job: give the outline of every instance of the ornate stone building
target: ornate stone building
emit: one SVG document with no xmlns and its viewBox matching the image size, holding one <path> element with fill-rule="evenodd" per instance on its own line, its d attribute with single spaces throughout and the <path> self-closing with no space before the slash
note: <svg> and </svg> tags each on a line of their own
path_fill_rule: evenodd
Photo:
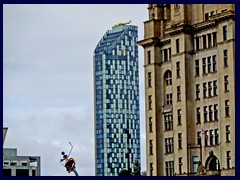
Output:
<svg viewBox="0 0 240 180">
<path fill-rule="evenodd" d="M 235 5 L 231 4 L 149 4 L 148 10 L 149 14 L 149 20 L 144 23 L 144 39 L 138 42 L 144 49 L 145 89 L 146 111 L 147 176 L 169 176 L 178 175 L 182 176 L 209 175 L 235 175 Z"/>
</svg>

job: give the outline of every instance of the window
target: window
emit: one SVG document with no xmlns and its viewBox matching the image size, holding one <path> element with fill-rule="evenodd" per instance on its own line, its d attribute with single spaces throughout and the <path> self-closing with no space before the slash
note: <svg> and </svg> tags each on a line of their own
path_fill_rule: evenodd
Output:
<svg viewBox="0 0 240 180">
<path fill-rule="evenodd" d="M 4 166 L 9 166 L 9 162 L 8 161 L 4 161 Z"/>
<path fill-rule="evenodd" d="M 230 111 L 229 104 L 229 100 L 226 100 L 225 103 L 225 116 L 228 117 L 230 116 Z"/>
<path fill-rule="evenodd" d="M 17 162 L 12 162 L 11 161 L 10 166 L 16 166 L 17 164 Z"/>
<path fill-rule="evenodd" d="M 153 132 L 152 125 L 152 117 L 149 117 L 149 132 Z"/>
<path fill-rule="evenodd" d="M 172 85 L 172 75 L 171 71 L 167 71 L 165 74 L 166 87 L 167 86 Z"/>
<path fill-rule="evenodd" d="M 166 176 L 173 176 L 174 174 L 174 161 L 167 161 L 165 162 L 166 170 L 165 168 L 166 172 Z"/>
<path fill-rule="evenodd" d="M 218 105 L 216 104 L 214 105 L 204 106 L 204 122 L 213 121 L 217 121 L 218 119 Z M 197 119 L 197 123 L 200 123 L 200 108 L 198 108 L 196 109 Z"/>
<path fill-rule="evenodd" d="M 193 156 L 192 163 L 193 161 L 193 173 L 197 173 L 198 164 L 199 160 L 198 156 Z"/>
<path fill-rule="evenodd" d="M 212 96 L 216 96 L 218 95 L 217 88 L 217 80 L 213 81 L 211 81 L 209 82 L 203 83 L 203 98 L 212 97 Z"/>
<path fill-rule="evenodd" d="M 172 130 L 173 128 L 173 121 L 172 114 L 165 114 L 164 117 L 165 126 L 165 130 Z"/>
<path fill-rule="evenodd" d="M 22 162 L 22 166 L 27 166 L 27 162 Z"/>
<path fill-rule="evenodd" d="M 212 47 L 212 38 L 211 40 L 212 36 L 211 34 L 207 34 L 208 42 L 208 47 Z"/>
<path fill-rule="evenodd" d="M 180 78 L 180 62 L 176 62 L 176 72 L 177 78 Z"/>
<path fill-rule="evenodd" d="M 224 50 L 223 53 L 224 63 L 224 67 L 228 67 L 228 50 Z"/>
<path fill-rule="evenodd" d="M 227 26 L 225 26 L 227 25 L 223 26 L 223 41 L 226 41 L 227 39 Z"/>
<path fill-rule="evenodd" d="M 178 125 L 179 125 L 183 124 L 181 122 L 181 109 L 179 109 L 177 110 L 178 118 Z"/>
<path fill-rule="evenodd" d="M 213 109 L 212 105 L 209 105 L 209 121 L 213 121 Z"/>
<path fill-rule="evenodd" d="M 197 132 L 197 145 L 201 145 L 201 132 Z"/>
<path fill-rule="evenodd" d="M 153 109 L 152 108 L 152 96 L 150 96 L 152 95 L 148 96 L 149 110 Z"/>
<path fill-rule="evenodd" d="M 199 37 L 196 37 L 195 39 L 196 45 L 196 47 L 195 45 L 197 52 L 200 48 L 199 49 L 200 45 L 199 47 L 200 40 L 199 42 Z"/>
<path fill-rule="evenodd" d="M 148 72 L 148 87 L 152 87 L 151 74 L 151 72 Z"/>
<path fill-rule="evenodd" d="M 150 176 L 153 176 L 153 163 L 150 163 Z"/>
<path fill-rule="evenodd" d="M 203 83 L 203 97 L 206 98 L 207 96 L 207 83 Z"/>
<path fill-rule="evenodd" d="M 177 101 L 181 101 L 181 87 L 179 86 L 177 86 Z"/>
<path fill-rule="evenodd" d="M 205 131 L 205 139 L 204 137 L 205 142 L 205 146 L 208 146 L 208 140 L 209 134 L 208 136 L 208 131 Z"/>
<path fill-rule="evenodd" d="M 229 85 L 228 76 L 224 76 L 224 86 L 225 92 L 229 92 Z"/>
<path fill-rule="evenodd" d="M 216 80 L 214 81 L 213 82 L 213 95 L 216 96 L 218 95 L 217 90 L 217 80 Z"/>
<path fill-rule="evenodd" d="M 168 105 L 172 104 L 172 93 L 168 94 L 166 96 L 166 104 Z"/>
<path fill-rule="evenodd" d="M 208 68 L 208 73 L 212 72 L 212 65 L 211 60 L 211 56 L 209 56 L 208 58 L 207 56 Z"/>
<path fill-rule="evenodd" d="M 179 174 L 182 174 L 183 172 L 183 162 L 182 157 L 179 157 Z"/>
<path fill-rule="evenodd" d="M 216 103 L 214 106 L 214 119 L 215 121 L 218 120 L 218 105 Z"/>
<path fill-rule="evenodd" d="M 210 14 L 210 16 L 213 16 L 214 15 L 214 11 L 211 11 Z"/>
<path fill-rule="evenodd" d="M 200 111 L 200 107 L 199 107 L 197 108 L 196 109 L 196 117 L 198 125 L 200 122 L 201 124 L 201 116 Z"/>
<path fill-rule="evenodd" d="M 203 42 L 203 49 L 207 48 L 206 47 L 206 35 L 204 35 L 202 36 Z"/>
<path fill-rule="evenodd" d="M 199 100 L 200 98 L 200 84 L 196 84 L 196 100 Z"/>
<path fill-rule="evenodd" d="M 208 120 L 208 109 L 207 111 L 208 107 L 206 106 L 204 106 L 204 122 L 207 122 Z"/>
<path fill-rule="evenodd" d="M 153 155 L 153 140 L 150 140 L 149 143 L 149 154 L 152 155 Z"/>
<path fill-rule="evenodd" d="M 173 138 L 165 138 L 165 153 L 173 153 L 173 149 L 174 151 L 173 146 Z"/>
<path fill-rule="evenodd" d="M 213 55 L 212 58 L 213 68 L 213 72 L 217 72 L 217 68 L 216 59 L 216 55 Z"/>
<path fill-rule="evenodd" d="M 166 49 L 163 50 L 164 54 L 164 62 L 167 62 L 168 60 L 168 50 Z"/>
<path fill-rule="evenodd" d="M 195 61 L 195 76 L 199 76 L 200 72 L 199 71 L 199 59 L 198 59 L 196 60 Z"/>
<path fill-rule="evenodd" d="M 179 39 L 176 39 L 176 53 L 179 53 L 180 51 L 180 43 Z"/>
<path fill-rule="evenodd" d="M 182 149 L 182 133 L 178 133 L 178 148 L 181 149 Z"/>
<path fill-rule="evenodd" d="M 219 143 L 219 133 L 218 129 L 215 129 L 215 144 L 218 145 Z"/>
<path fill-rule="evenodd" d="M 212 81 L 208 82 L 208 97 L 211 97 L 212 95 L 212 91 L 213 87 L 212 86 L 212 82 L 210 82 Z"/>
<path fill-rule="evenodd" d="M 208 20 L 209 18 L 209 13 L 205 13 L 205 20 Z"/>
<path fill-rule="evenodd" d="M 217 72 L 217 66 L 216 55 L 212 55 L 214 56 L 210 56 L 206 58 L 204 58 L 206 57 L 202 58 L 202 63 L 203 67 L 202 65 L 203 70 L 203 74 L 211 73 L 216 72 Z"/>
<path fill-rule="evenodd" d="M 212 36 L 213 34 L 213 46 L 216 46 L 217 44 L 217 33 L 215 32 L 213 32 Z"/>
<path fill-rule="evenodd" d="M 231 156 L 231 152 L 229 151 L 226 152 L 227 160 L 227 166 L 228 170 L 230 168 L 232 168 Z"/>
<path fill-rule="evenodd" d="M 146 52 L 148 53 L 148 64 L 151 64 L 151 51 Z"/>
<path fill-rule="evenodd" d="M 210 130 L 210 145 L 214 145 L 214 131 L 212 130 Z"/>
<path fill-rule="evenodd" d="M 206 74 L 207 73 L 206 69 L 207 71 L 206 66 L 206 58 L 202 58 L 202 66 L 203 74 Z"/>
<path fill-rule="evenodd" d="M 210 160 L 209 165 L 209 171 L 216 170 L 220 170 L 220 166 L 219 161 L 216 157 L 212 157 Z"/>
<path fill-rule="evenodd" d="M 227 125 L 226 128 L 226 142 L 230 142 L 231 141 L 230 134 L 230 125 Z"/>
<path fill-rule="evenodd" d="M 169 58 L 169 62 L 171 59 L 171 48 L 168 48 Z"/>
<path fill-rule="evenodd" d="M 162 53 L 163 58 L 163 62 L 166 62 L 171 61 L 171 48 L 166 48 L 161 51 Z"/>
</svg>

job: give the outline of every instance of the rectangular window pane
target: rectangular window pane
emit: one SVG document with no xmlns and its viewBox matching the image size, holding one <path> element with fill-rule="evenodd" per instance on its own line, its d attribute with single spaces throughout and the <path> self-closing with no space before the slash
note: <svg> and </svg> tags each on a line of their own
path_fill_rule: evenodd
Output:
<svg viewBox="0 0 240 180">
<path fill-rule="evenodd" d="M 176 39 L 176 53 L 179 53 L 180 51 L 180 43 L 179 39 Z"/>
<path fill-rule="evenodd" d="M 195 61 L 195 76 L 199 76 L 200 72 L 199 74 L 199 59 L 198 59 L 196 60 Z"/>
<path fill-rule="evenodd" d="M 148 51 L 148 64 L 151 64 L 151 51 Z"/>
<path fill-rule="evenodd" d="M 223 26 L 223 41 L 226 41 L 227 39 L 227 26 Z"/>
</svg>

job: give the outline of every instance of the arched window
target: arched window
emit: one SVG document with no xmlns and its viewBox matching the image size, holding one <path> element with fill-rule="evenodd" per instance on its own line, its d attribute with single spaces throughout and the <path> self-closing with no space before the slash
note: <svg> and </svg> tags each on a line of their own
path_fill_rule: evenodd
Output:
<svg viewBox="0 0 240 180">
<path fill-rule="evenodd" d="M 210 160 L 209 165 L 209 170 L 220 170 L 219 165 L 219 160 L 215 157 L 214 157 Z"/>
<path fill-rule="evenodd" d="M 206 169 L 210 171 L 216 171 L 220 170 L 220 163 L 218 159 L 214 154 L 213 156 L 213 152 L 210 152 L 210 156 L 207 158 L 206 163 Z"/>
<path fill-rule="evenodd" d="M 165 73 L 164 77 L 165 81 L 165 85 L 167 86 L 172 85 L 172 72 L 169 70 L 168 69 Z"/>
</svg>

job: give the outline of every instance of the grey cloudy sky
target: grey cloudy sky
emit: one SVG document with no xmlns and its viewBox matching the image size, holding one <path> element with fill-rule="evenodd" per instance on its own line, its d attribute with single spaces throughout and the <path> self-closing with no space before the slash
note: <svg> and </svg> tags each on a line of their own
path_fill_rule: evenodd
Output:
<svg viewBox="0 0 240 180">
<path fill-rule="evenodd" d="M 69 140 L 74 146 L 72 156 L 77 160 L 77 168 L 79 175 L 88 176 L 94 176 L 94 127 L 93 72 L 93 52 L 98 42 L 107 30 L 111 29 L 114 24 L 131 20 L 133 25 L 137 25 L 139 29 L 139 40 L 143 39 L 143 32 L 144 26 L 143 22 L 147 20 L 147 4 L 123 4 L 119 5 L 97 4 L 51 5 L 3 4 L 3 126 L 9 128 L 5 143 L 3 148 L 18 148 L 18 155 L 41 156 L 41 172 L 43 176 L 73 176 L 73 174 L 68 174 L 59 161 L 62 151 L 68 152 L 70 149 Z M 143 58 L 143 48 L 139 46 L 140 95 L 141 123 L 141 152 L 142 170 L 146 169 L 145 160 L 145 121 Z"/>
</svg>

